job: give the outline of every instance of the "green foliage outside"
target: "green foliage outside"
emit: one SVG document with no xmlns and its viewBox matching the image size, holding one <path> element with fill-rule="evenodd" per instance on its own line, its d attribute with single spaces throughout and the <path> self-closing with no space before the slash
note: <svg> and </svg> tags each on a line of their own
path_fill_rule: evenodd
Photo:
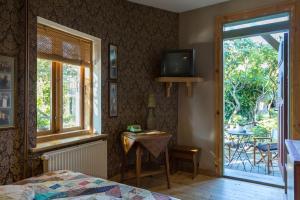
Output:
<svg viewBox="0 0 300 200">
<path fill-rule="evenodd" d="M 50 129 L 51 109 L 51 79 L 51 61 L 39 59 L 37 61 L 37 114 L 37 129 L 40 130 L 48 130 Z"/>
<path fill-rule="evenodd" d="M 225 123 L 225 127 L 240 125 L 241 126 L 247 126 L 252 132 L 253 130 L 255 136 L 267 136 L 271 133 L 272 129 L 277 129 L 278 125 L 277 119 L 278 112 L 276 107 L 276 103 L 278 86 L 278 52 L 270 46 L 270 45 L 256 42 L 248 38 L 243 38 L 241 39 L 229 40 L 224 42 L 224 79 Z"/>
<path fill-rule="evenodd" d="M 37 131 L 45 131 L 50 130 L 51 122 L 51 76 L 52 62 L 48 60 L 41 59 L 37 59 Z M 79 108 L 77 108 L 80 93 L 79 89 L 80 81 L 80 70 L 75 66 L 68 65 L 64 65 L 63 76 L 63 122 L 64 128 L 68 128 L 80 125 L 77 123 L 80 116 L 79 115 Z"/>
<path fill-rule="evenodd" d="M 63 67 L 63 120 L 63 124 L 64 128 L 69 128 L 78 126 L 81 125 L 77 123 L 79 120 L 79 102 L 80 90 L 79 92 L 80 86 L 80 68 L 75 66 L 64 64 Z"/>
</svg>

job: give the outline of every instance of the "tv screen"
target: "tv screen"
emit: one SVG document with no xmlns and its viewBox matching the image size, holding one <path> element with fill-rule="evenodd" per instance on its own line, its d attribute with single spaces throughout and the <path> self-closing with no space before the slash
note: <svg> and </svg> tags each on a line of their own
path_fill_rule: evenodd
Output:
<svg viewBox="0 0 300 200">
<path fill-rule="evenodd" d="M 194 76 L 194 55 L 195 53 L 193 49 L 184 49 L 180 50 L 171 50 L 164 52 L 162 61 L 161 66 L 161 76 L 166 77 L 172 77 Z"/>
</svg>

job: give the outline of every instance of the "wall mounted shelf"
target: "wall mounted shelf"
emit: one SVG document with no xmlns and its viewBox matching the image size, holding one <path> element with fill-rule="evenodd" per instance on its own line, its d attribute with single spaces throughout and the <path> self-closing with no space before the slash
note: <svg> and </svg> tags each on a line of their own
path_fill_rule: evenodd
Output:
<svg viewBox="0 0 300 200">
<path fill-rule="evenodd" d="M 171 90 L 173 83 L 185 83 L 187 88 L 187 94 L 188 96 L 192 96 L 192 83 L 197 82 L 203 82 L 203 78 L 199 77 L 159 77 L 155 79 L 158 82 L 166 83 L 166 96 L 169 97 L 170 97 L 171 93 Z"/>
</svg>

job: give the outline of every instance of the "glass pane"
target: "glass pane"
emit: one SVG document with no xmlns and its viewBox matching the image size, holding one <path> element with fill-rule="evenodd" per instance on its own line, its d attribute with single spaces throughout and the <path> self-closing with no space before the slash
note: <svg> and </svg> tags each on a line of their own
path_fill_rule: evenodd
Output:
<svg viewBox="0 0 300 200">
<path fill-rule="evenodd" d="M 224 25 L 224 31 L 229 31 L 234 30 L 241 29 L 258 26 L 275 23 L 289 21 L 289 13 L 281 13 L 279 14 L 271 15 L 252 19 L 239 21 L 237 22 L 228 23 Z"/>
<path fill-rule="evenodd" d="M 84 88 L 84 128 L 89 130 L 91 127 L 90 128 L 91 118 L 91 85 L 90 68 L 87 67 L 83 70 L 85 70 L 84 76 L 85 74 L 84 85 L 85 83 Z"/>
<path fill-rule="evenodd" d="M 48 60 L 41 59 L 37 59 L 37 131 L 49 131 L 51 128 L 51 70 L 52 62 Z"/>
<path fill-rule="evenodd" d="M 63 128 L 67 128 L 78 127 L 81 125 L 80 121 L 81 105 L 80 100 L 81 102 L 80 93 L 81 95 L 80 86 L 80 68 L 81 67 L 68 64 L 63 64 L 63 118 Z"/>
<path fill-rule="evenodd" d="M 13 126 L 14 124 L 14 92 L 15 94 L 14 85 L 14 57 L 0 56 L 1 61 L 0 62 L 0 126 L 1 128 Z"/>
</svg>

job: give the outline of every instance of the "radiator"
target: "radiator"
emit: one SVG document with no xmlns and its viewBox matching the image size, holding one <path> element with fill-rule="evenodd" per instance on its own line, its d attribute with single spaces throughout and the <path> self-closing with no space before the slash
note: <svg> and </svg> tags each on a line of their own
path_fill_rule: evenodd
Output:
<svg viewBox="0 0 300 200">
<path fill-rule="evenodd" d="M 98 141 L 71 147 L 62 149 L 45 153 L 42 156 L 44 172 L 60 170 L 69 170 L 82 173 L 96 177 L 107 178 L 107 141 Z"/>
</svg>

